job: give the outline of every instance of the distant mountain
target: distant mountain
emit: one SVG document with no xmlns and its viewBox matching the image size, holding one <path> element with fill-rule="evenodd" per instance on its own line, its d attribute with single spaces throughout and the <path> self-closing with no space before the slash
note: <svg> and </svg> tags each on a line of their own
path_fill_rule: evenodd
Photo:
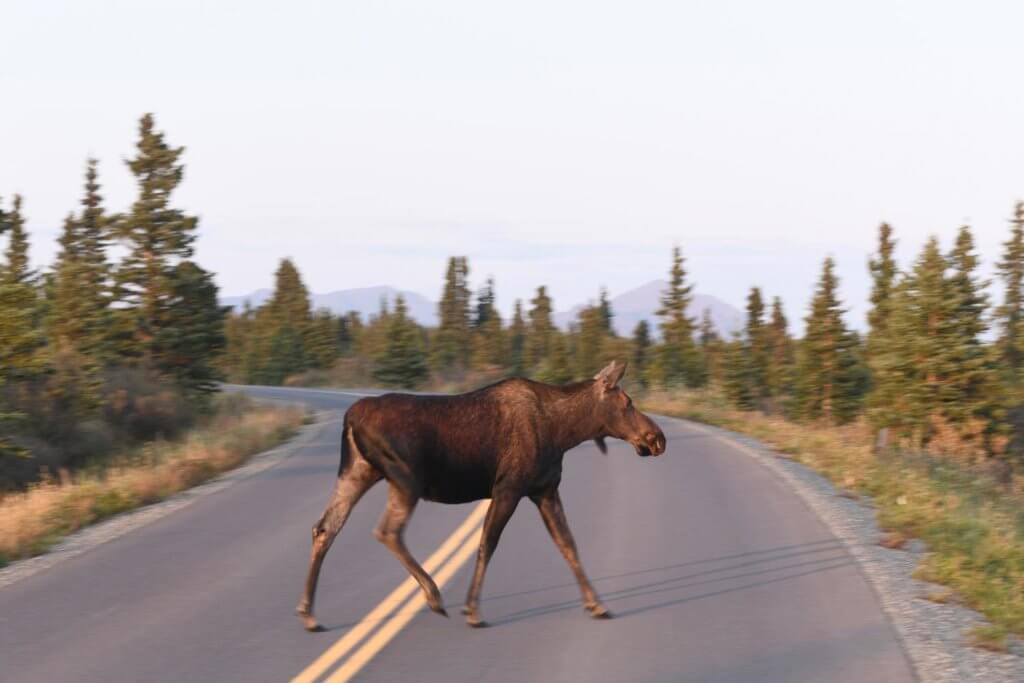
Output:
<svg viewBox="0 0 1024 683">
<path fill-rule="evenodd" d="M 437 315 L 436 304 L 420 294 L 409 291 L 401 291 L 389 286 L 375 286 L 334 291 L 322 294 L 312 293 L 310 296 L 313 309 L 326 308 L 337 314 L 342 314 L 352 310 L 357 311 L 366 319 L 380 310 L 380 301 L 386 297 L 389 307 L 393 307 L 396 295 L 400 293 L 404 296 L 411 317 L 422 325 L 433 326 L 437 324 Z M 244 296 L 230 296 L 221 298 L 222 305 L 241 308 L 247 300 L 255 308 L 270 298 L 272 291 L 268 289 L 261 289 Z"/>
<path fill-rule="evenodd" d="M 437 304 L 416 292 L 397 290 L 389 285 L 341 290 L 320 294 L 310 294 L 313 308 L 326 308 L 339 315 L 354 309 L 366 319 L 379 311 L 381 299 L 385 297 L 391 307 L 398 292 L 404 295 L 411 317 L 422 325 L 437 326 Z M 658 336 L 658 319 L 654 312 L 658 309 L 661 292 L 668 286 L 665 280 L 655 280 L 610 299 L 614 315 L 613 324 L 618 335 L 629 336 L 640 319 L 646 319 L 651 326 L 652 334 Z M 728 339 L 734 331 L 740 331 L 744 324 L 744 316 L 738 309 L 710 295 L 695 294 L 689 310 L 690 315 L 699 319 L 705 307 L 709 309 L 715 328 L 722 337 Z M 255 309 L 269 299 L 272 293 L 270 289 L 259 289 L 247 295 L 222 297 L 221 304 L 241 308 L 247 299 Z M 561 329 L 567 329 L 582 308 L 582 304 L 570 310 L 554 314 L 554 321 Z"/>
<path fill-rule="evenodd" d="M 647 320 L 653 334 L 657 336 L 659 319 L 654 313 L 660 306 L 659 300 L 662 292 L 667 288 L 668 284 L 665 280 L 655 280 L 618 295 L 610 299 L 613 315 L 613 325 L 617 333 L 622 336 L 629 336 L 640 320 Z M 744 323 L 744 316 L 738 309 L 710 295 L 695 293 L 688 311 L 691 316 L 699 320 L 704 309 L 710 309 L 711 318 L 717 332 L 725 339 L 729 339 L 733 333 L 742 330 Z M 561 312 L 554 314 L 554 321 L 560 328 L 565 329 L 574 321 L 583 306 L 579 305 L 568 311 Z"/>
</svg>

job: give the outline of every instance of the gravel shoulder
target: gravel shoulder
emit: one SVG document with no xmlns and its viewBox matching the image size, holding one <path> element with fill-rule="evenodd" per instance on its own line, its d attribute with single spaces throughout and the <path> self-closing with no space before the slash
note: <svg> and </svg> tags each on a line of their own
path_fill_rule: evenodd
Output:
<svg viewBox="0 0 1024 683">
<path fill-rule="evenodd" d="M 752 438 L 716 427 L 690 422 L 693 427 L 729 444 L 760 463 L 786 482 L 811 510 L 825 522 L 835 536 L 843 540 L 877 594 L 880 603 L 899 634 L 919 679 L 928 683 L 963 681 L 993 683 L 1024 681 L 1024 643 L 1018 640 L 1012 642 L 1009 654 L 992 652 L 966 645 L 965 634 L 971 627 L 986 622 L 977 612 L 955 604 L 933 602 L 924 596 L 943 591 L 943 587 L 912 578 L 914 569 L 927 549 L 919 542 L 912 542 L 903 550 L 890 550 L 879 545 L 881 534 L 875 520 L 875 511 L 868 499 L 857 500 L 841 495 L 829 481 L 809 468 L 779 454 Z"/>
</svg>

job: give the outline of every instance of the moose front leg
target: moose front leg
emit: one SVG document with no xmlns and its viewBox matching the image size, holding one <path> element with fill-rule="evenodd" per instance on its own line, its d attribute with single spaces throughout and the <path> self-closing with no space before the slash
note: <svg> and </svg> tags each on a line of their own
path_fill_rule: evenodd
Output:
<svg viewBox="0 0 1024 683">
<path fill-rule="evenodd" d="M 470 626 L 477 627 L 487 626 L 479 615 L 479 598 L 487 565 L 493 554 L 505 526 L 517 507 L 520 496 L 495 493 L 485 518 L 475 569 L 463 611 Z"/>
<path fill-rule="evenodd" d="M 577 549 L 567 521 L 559 493 L 557 488 L 552 488 L 539 495 L 531 496 L 531 500 L 536 504 L 549 533 L 573 572 L 580 588 L 585 609 L 595 618 L 611 618 L 611 613 L 601 601 L 588 579 L 579 559 Z"/>
</svg>

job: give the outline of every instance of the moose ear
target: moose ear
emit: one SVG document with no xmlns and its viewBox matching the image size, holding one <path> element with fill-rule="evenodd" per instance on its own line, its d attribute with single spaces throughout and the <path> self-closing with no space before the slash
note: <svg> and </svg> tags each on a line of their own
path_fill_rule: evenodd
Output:
<svg viewBox="0 0 1024 683">
<path fill-rule="evenodd" d="M 622 378 L 626 369 L 626 365 L 624 362 L 612 361 L 595 376 L 596 381 L 604 390 L 610 390 L 616 387 Z"/>
</svg>

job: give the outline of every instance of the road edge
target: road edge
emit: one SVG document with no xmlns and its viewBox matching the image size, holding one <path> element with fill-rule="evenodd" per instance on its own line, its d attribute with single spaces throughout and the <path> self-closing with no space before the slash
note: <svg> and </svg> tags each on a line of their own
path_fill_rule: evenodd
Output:
<svg viewBox="0 0 1024 683">
<path fill-rule="evenodd" d="M 998 653 L 970 646 L 964 635 L 972 627 L 987 622 L 979 612 L 952 602 L 934 602 L 925 597 L 930 594 L 943 592 L 943 587 L 914 578 L 913 573 L 928 548 L 923 542 L 914 539 L 903 549 L 888 549 L 878 544 L 883 535 L 877 524 L 877 511 L 869 499 L 846 496 L 817 471 L 788 457 L 750 436 L 719 427 L 677 417 L 671 417 L 726 444 L 763 466 L 793 492 L 801 501 L 844 545 L 876 597 L 918 679 L 927 682 L 976 681 L 990 683 L 1024 680 L 1024 642 L 1012 641 L 1009 653 Z"/>
<path fill-rule="evenodd" d="M 162 501 L 120 514 L 96 524 L 88 526 L 68 536 L 41 555 L 13 562 L 0 569 L 0 589 L 35 575 L 172 514 L 205 497 L 223 490 L 234 484 L 279 464 L 313 440 L 332 422 L 340 418 L 341 413 L 334 411 L 317 411 L 312 422 L 300 428 L 297 435 L 273 448 L 250 456 L 243 465 L 223 473 L 204 483 L 177 493 Z"/>
</svg>

